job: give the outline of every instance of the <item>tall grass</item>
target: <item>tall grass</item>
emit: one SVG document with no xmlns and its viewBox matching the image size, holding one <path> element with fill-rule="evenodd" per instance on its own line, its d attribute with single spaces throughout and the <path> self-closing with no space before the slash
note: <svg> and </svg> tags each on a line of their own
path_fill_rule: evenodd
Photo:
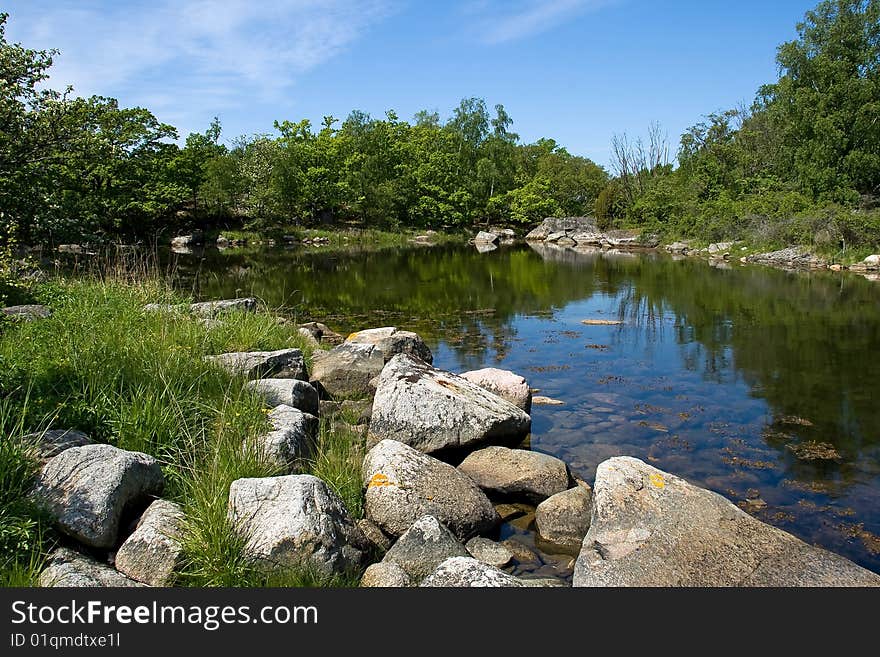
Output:
<svg viewBox="0 0 880 657">
<path fill-rule="evenodd" d="M 328 578 L 303 567 L 290 572 L 266 573 L 254 567 L 243 555 L 243 541 L 226 519 L 228 488 L 234 479 L 279 474 L 260 455 L 242 447 L 249 438 L 267 430 L 266 410 L 261 399 L 243 385 L 246 381 L 202 360 L 206 354 L 299 347 L 309 356 L 310 348 L 293 327 L 279 324 L 270 312 L 231 313 L 210 324 L 183 312 L 143 312 L 146 303 L 163 303 L 184 306 L 191 301 L 173 290 L 154 270 L 123 267 L 75 279 L 58 279 L 35 290 L 37 299 L 53 308 L 52 318 L 5 327 L 0 338 L 0 424 L 4 436 L 0 453 L 0 514 L 15 508 L 14 516 L 0 515 L 0 546 L 16 557 L 0 566 L 0 583 L 31 582 L 47 548 L 45 523 L 25 503 L 25 492 L 38 466 L 30 451 L 10 437 L 48 426 L 83 430 L 96 440 L 155 456 L 162 464 L 166 479 L 165 497 L 181 503 L 187 517 L 185 537 L 186 566 L 180 576 L 180 584 L 204 586 L 301 585 L 346 585 L 353 582 L 351 573 Z M 360 477 L 346 460 L 334 455 L 346 438 L 322 438 L 322 448 L 314 470 L 330 478 L 329 485 L 345 492 L 346 503 L 359 514 Z M 15 547 L 16 535 L 25 536 L 27 544 Z"/>
</svg>

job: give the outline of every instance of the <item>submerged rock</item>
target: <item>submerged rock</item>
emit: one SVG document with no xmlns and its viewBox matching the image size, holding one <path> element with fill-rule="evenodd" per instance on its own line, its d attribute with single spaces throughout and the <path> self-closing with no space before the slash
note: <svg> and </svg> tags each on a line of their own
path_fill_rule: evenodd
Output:
<svg viewBox="0 0 880 657">
<path fill-rule="evenodd" d="M 568 489 L 570 478 L 566 464 L 561 460 L 546 454 L 531 451 L 501 447 L 488 447 L 469 454 L 459 466 L 460 470 L 472 478 L 484 491 L 506 498 L 520 498 L 536 503 Z"/>
<path fill-rule="evenodd" d="M 466 546 L 467 552 L 477 560 L 495 567 L 504 567 L 513 560 L 514 555 L 509 548 L 504 545 L 483 537 L 474 537 L 467 542 Z"/>
<path fill-rule="evenodd" d="M 334 398 L 361 397 L 373 394 L 369 382 L 381 373 L 385 363 L 384 354 L 376 345 L 346 342 L 326 352 L 317 351 L 313 353 L 312 371 L 310 381 L 321 386 L 324 392 Z"/>
<path fill-rule="evenodd" d="M 293 348 L 271 351 L 243 352 L 235 352 L 216 355 L 205 356 L 204 361 L 218 365 L 233 375 L 243 376 L 249 379 L 266 378 L 282 378 L 305 380 L 307 376 L 304 357 L 300 349 Z"/>
<path fill-rule="evenodd" d="M 440 563 L 453 556 L 469 556 L 466 548 L 446 526 L 433 516 L 427 515 L 414 522 L 399 538 L 384 556 L 383 561 L 396 563 L 415 581 L 419 582 L 432 573 Z"/>
<path fill-rule="evenodd" d="M 156 500 L 148 508 L 140 519 L 134 532 L 122 545 L 115 555 L 116 569 L 135 580 L 154 586 L 170 586 L 173 582 L 174 575 L 183 561 L 183 547 L 181 543 L 184 515 L 179 505 L 165 500 Z"/>
<path fill-rule="evenodd" d="M 400 536 L 418 520 L 427 515 L 433 516 L 451 530 L 459 540 L 466 540 L 472 536 L 491 530 L 500 520 L 488 498 L 470 478 L 452 466 L 436 459 L 395 440 L 383 440 L 370 450 L 364 459 L 363 472 L 366 517 L 371 520 L 388 535 Z"/>
<path fill-rule="evenodd" d="M 529 415 L 509 402 L 473 383 L 451 373 L 440 370 L 402 353 L 393 358 L 384 368 L 378 380 L 369 429 L 370 441 L 374 443 L 384 439 L 398 440 L 427 453 L 494 442 L 516 444 L 528 434 L 531 424 Z"/>
<path fill-rule="evenodd" d="M 526 413 L 530 413 L 532 398 L 531 391 L 525 378 L 510 371 L 493 368 L 482 369 L 461 373 L 461 377 L 493 393 L 515 405 Z"/>
<path fill-rule="evenodd" d="M 521 587 L 525 586 L 520 579 L 476 559 L 468 557 L 453 557 L 442 562 L 433 573 L 422 582 L 421 586 L 426 587 Z"/>
<path fill-rule="evenodd" d="M 784 531 L 758 521 L 718 494 L 700 488 L 631 457 L 615 457 L 598 465 L 594 489 L 592 521 L 575 565 L 574 586 L 880 586 L 880 577 L 840 556 L 809 545 Z"/>
<path fill-rule="evenodd" d="M 142 587 L 146 585 L 127 577 L 109 566 L 72 550 L 65 548 L 58 548 L 50 555 L 44 568 L 39 577 L 38 581 L 39 587 L 65 587 L 74 588 L 97 587 Z"/>
<path fill-rule="evenodd" d="M 326 574 L 341 572 L 359 567 L 362 563 L 369 545 L 337 495 L 319 478 L 309 475 L 290 475 L 279 477 L 240 479 L 230 485 L 228 515 L 235 527 L 247 537 L 246 554 L 257 562 L 268 567 L 279 566 L 296 567 L 307 563 Z"/>
<path fill-rule="evenodd" d="M 32 495 L 35 500 L 47 509 L 62 532 L 91 547 L 110 548 L 116 544 L 121 516 L 127 508 L 138 505 L 162 492 L 164 481 L 160 465 L 154 458 L 143 453 L 126 451 L 106 444 L 92 444 L 67 449 L 49 461 L 39 474 Z"/>
</svg>

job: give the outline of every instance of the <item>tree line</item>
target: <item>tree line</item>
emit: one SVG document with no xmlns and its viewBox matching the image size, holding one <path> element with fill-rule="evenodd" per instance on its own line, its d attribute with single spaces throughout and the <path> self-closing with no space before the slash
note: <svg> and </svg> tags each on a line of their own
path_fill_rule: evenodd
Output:
<svg viewBox="0 0 880 657">
<path fill-rule="evenodd" d="M 76 98 L 71 88 L 60 91 L 44 88 L 55 51 L 35 51 L 5 40 L 6 14 L 0 14 L 0 218 L 6 240 L 30 243 L 77 240 L 144 239 L 184 229 L 239 226 L 256 230 L 337 222 L 384 228 L 468 228 L 496 223 L 531 225 L 546 216 L 595 215 L 602 227 L 637 227 L 664 235 L 712 240 L 750 235 L 767 242 L 876 243 L 880 237 L 880 99 L 880 0 L 826 0 L 805 15 L 796 39 L 778 47 L 779 79 L 759 89 L 753 104 L 706 116 L 682 135 L 674 156 L 660 126 L 652 126 L 645 140 L 614 136 L 611 174 L 589 159 L 573 155 L 551 138 L 523 144 L 502 104 L 490 111 L 481 98 L 465 98 L 444 121 L 437 112 L 420 111 L 408 122 L 390 110 L 380 119 L 356 110 L 343 120 L 328 115 L 318 127 L 305 120 L 276 122 L 272 133 L 240 137 L 224 145 L 219 120 L 177 145 L 178 132 L 143 108 L 123 108 L 111 97 Z"/>
</svg>

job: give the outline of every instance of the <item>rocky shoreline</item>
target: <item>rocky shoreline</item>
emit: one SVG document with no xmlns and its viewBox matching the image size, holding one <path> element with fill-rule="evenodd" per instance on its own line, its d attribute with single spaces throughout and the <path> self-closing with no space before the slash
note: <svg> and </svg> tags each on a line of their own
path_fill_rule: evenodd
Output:
<svg viewBox="0 0 880 657">
<path fill-rule="evenodd" d="M 246 557 L 265 570 L 306 566 L 323 574 L 361 573 L 361 586 L 492 587 L 566 586 L 568 580 L 547 569 L 524 567 L 535 555 L 517 541 L 499 541 L 498 526 L 518 517 L 558 554 L 567 554 L 575 586 L 880 586 L 880 576 L 750 516 L 723 497 L 630 457 L 613 457 L 599 464 L 594 482 L 578 480 L 563 460 L 528 449 L 532 395 L 526 380 L 514 373 L 493 368 L 458 374 L 433 367 L 431 350 L 417 334 L 394 327 L 367 329 L 343 338 L 320 322 L 298 327 L 317 347 L 309 369 L 301 349 L 219 354 L 205 358 L 215 367 L 245 378 L 270 408 L 268 432 L 255 438 L 242 438 L 242 449 L 254 449 L 279 466 L 279 476 L 237 479 L 229 487 L 227 517 L 246 542 Z M 169 586 L 182 562 L 183 509 L 162 497 L 165 484 L 161 465 L 153 456 L 96 443 L 80 432 L 57 430 L 35 436 L 44 464 L 31 494 L 51 516 L 66 541 L 50 557 L 39 581 L 42 586 Z M 345 406 L 359 416 L 352 433 L 365 443 L 362 471 L 364 518 L 354 519 L 328 483 L 301 470 L 316 453 L 319 417 L 329 418 Z M 254 299 L 234 299 L 184 307 L 148 306 L 143 312 L 190 313 L 208 321 L 234 321 L 235 313 L 256 312 Z"/>
</svg>

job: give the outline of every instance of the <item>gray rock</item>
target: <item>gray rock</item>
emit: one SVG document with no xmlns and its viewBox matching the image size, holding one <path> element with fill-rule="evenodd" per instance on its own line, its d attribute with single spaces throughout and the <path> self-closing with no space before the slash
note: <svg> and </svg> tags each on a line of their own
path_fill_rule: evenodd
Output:
<svg viewBox="0 0 880 657">
<path fill-rule="evenodd" d="M 310 378 L 311 382 L 319 384 L 328 395 L 335 398 L 366 396 L 373 394 L 368 382 L 381 373 L 385 364 L 384 353 L 374 345 L 346 342 L 326 352 L 317 351 L 313 353 L 312 373 Z"/>
<path fill-rule="evenodd" d="M 108 566 L 67 548 L 58 548 L 50 555 L 44 568 L 39 577 L 38 581 L 39 587 L 69 587 L 73 588 L 96 587 L 144 587 L 145 585 L 129 578 Z"/>
<path fill-rule="evenodd" d="M 403 568 L 395 562 L 385 562 L 383 561 L 369 566 L 365 571 L 361 579 L 360 586 L 365 587 L 397 588 L 414 586 L 411 578 Z"/>
<path fill-rule="evenodd" d="M 484 563 L 500 568 L 505 566 L 513 560 L 514 554 L 504 545 L 483 537 L 474 537 L 467 542 L 466 547 L 467 551 L 476 559 Z"/>
<path fill-rule="evenodd" d="M 37 304 L 30 305 L 19 305 L 0 308 L 0 313 L 13 319 L 24 321 L 31 321 L 39 319 L 44 319 L 50 317 L 52 313 L 51 309 L 46 306 Z"/>
<path fill-rule="evenodd" d="M 494 233 L 484 231 L 480 231 L 474 238 L 474 244 L 495 244 L 500 240 L 500 236 Z"/>
<path fill-rule="evenodd" d="M 267 414 L 272 431 L 247 440 L 246 444 L 257 450 L 269 462 L 285 473 L 303 469 L 315 458 L 317 447 L 317 439 L 319 424 L 317 417 L 282 403 Z"/>
<path fill-rule="evenodd" d="M 93 443 L 85 433 L 67 428 L 66 430 L 50 430 L 29 434 L 23 437 L 24 442 L 34 445 L 38 458 L 44 461 L 54 457 L 69 448 L 82 446 Z"/>
<path fill-rule="evenodd" d="M 143 453 L 126 451 L 106 444 L 91 444 L 67 449 L 47 462 L 39 474 L 32 495 L 51 515 L 62 532 L 91 547 L 110 548 L 116 544 L 122 513 L 128 508 L 145 502 L 152 496 L 160 495 L 164 485 L 161 467 L 154 458 Z"/>
<path fill-rule="evenodd" d="M 570 480 L 567 467 L 563 461 L 549 455 L 527 450 L 510 449 L 503 447 L 489 447 L 470 453 L 459 466 L 460 470 L 472 478 L 485 491 L 506 498 L 521 498 L 536 503 L 568 489 Z"/>
<path fill-rule="evenodd" d="M 537 506 L 535 514 L 535 520 L 538 532 L 543 539 L 551 543 L 567 547 L 580 546 L 589 528 L 592 509 L 592 492 L 589 486 L 584 483 L 567 490 L 556 494 L 546 499 Z"/>
<path fill-rule="evenodd" d="M 615 457 L 598 465 L 594 489 L 592 521 L 575 566 L 574 586 L 880 586 L 880 577 L 842 557 L 812 546 L 781 530 L 758 521 L 718 494 L 699 488 L 632 457 Z"/>
<path fill-rule="evenodd" d="M 531 424 L 530 416 L 509 402 L 458 376 L 435 368 L 404 353 L 393 358 L 384 368 L 378 382 L 373 404 L 369 431 L 370 441 L 374 443 L 387 438 L 401 441 L 427 453 L 450 448 L 456 448 L 496 442 L 516 444 L 528 434 Z"/>
<path fill-rule="evenodd" d="M 347 343 L 374 345 L 383 353 L 385 363 L 398 354 L 409 354 L 429 364 L 433 362 L 433 356 L 430 349 L 417 333 L 401 330 L 396 327 L 383 327 L 363 330 L 353 333 L 346 338 Z"/>
<path fill-rule="evenodd" d="M 219 314 L 232 311 L 247 312 L 256 312 L 257 300 L 254 298 L 237 298 L 239 299 L 222 300 L 194 303 L 190 305 L 190 310 L 193 314 L 205 317 L 214 317 Z"/>
<path fill-rule="evenodd" d="M 741 259 L 747 263 L 753 263 L 786 268 L 823 268 L 827 266 L 827 262 L 809 251 L 801 247 L 791 247 L 771 252 L 751 255 Z"/>
<path fill-rule="evenodd" d="M 596 219 L 592 217 L 549 217 L 544 219 L 540 225 L 525 236 L 526 241 L 545 241 L 547 237 L 555 233 L 572 234 L 579 232 L 597 232 Z"/>
<path fill-rule="evenodd" d="M 510 371 L 493 368 L 482 369 L 461 373 L 461 377 L 510 402 L 527 413 L 531 411 L 532 394 L 526 379 Z"/>
<path fill-rule="evenodd" d="M 317 343 L 337 345 L 341 344 L 344 340 L 343 336 L 333 331 L 323 323 L 317 322 L 309 322 L 298 326 L 298 328 L 307 332 Z"/>
<path fill-rule="evenodd" d="M 686 242 L 682 242 L 678 241 L 668 245 L 665 247 L 668 252 L 673 254 L 677 254 L 686 255 L 690 250 L 690 245 Z"/>
<path fill-rule="evenodd" d="M 250 558 L 267 567 L 281 566 L 296 567 L 307 563 L 326 574 L 342 572 L 360 567 L 369 548 L 368 542 L 350 516 L 340 499 L 322 480 L 310 475 L 290 475 L 279 477 L 240 479 L 230 485 L 228 515 L 233 524 L 247 539 L 245 550 Z"/>
<path fill-rule="evenodd" d="M 521 587 L 525 586 L 520 579 L 482 562 L 469 557 L 453 557 L 440 564 L 434 572 L 421 583 L 421 587 Z"/>
<path fill-rule="evenodd" d="M 198 245 L 203 243 L 203 234 L 199 232 L 195 232 L 191 234 L 176 236 L 171 239 L 171 247 L 185 247 Z"/>
<path fill-rule="evenodd" d="M 356 521 L 357 525 L 373 548 L 375 553 L 384 554 L 392 545 L 392 540 L 386 535 L 382 531 L 377 525 L 368 519 L 363 518 Z"/>
<path fill-rule="evenodd" d="M 384 556 L 383 562 L 396 562 L 414 581 L 420 581 L 432 573 L 440 563 L 453 556 L 469 556 L 465 547 L 448 528 L 433 516 L 427 515 L 416 521 L 394 544 Z"/>
<path fill-rule="evenodd" d="M 447 527 L 461 540 L 491 530 L 497 523 L 499 518 L 487 497 L 471 479 L 453 467 L 418 451 L 398 441 L 383 440 L 369 451 L 364 459 L 363 474 L 366 516 L 390 536 L 400 536 L 417 520 L 426 515 L 434 516 Z"/>
<path fill-rule="evenodd" d="M 233 375 L 239 375 L 250 379 L 265 378 L 296 379 L 303 380 L 308 379 L 303 354 L 300 349 L 293 348 L 271 351 L 247 352 L 236 352 L 217 355 L 205 356 L 204 361 L 218 365 Z"/>
<path fill-rule="evenodd" d="M 311 384 L 306 381 L 295 379 L 257 379 L 246 384 L 260 395 L 268 406 L 286 405 L 317 416 L 320 408 L 318 392 Z"/>
<path fill-rule="evenodd" d="M 183 548 L 181 540 L 184 517 L 183 511 L 178 505 L 166 500 L 156 500 L 148 508 L 139 521 L 135 530 L 117 551 L 115 559 L 116 569 L 131 578 L 152 586 L 172 586 L 175 573 L 181 565 L 183 557 Z"/>
</svg>

